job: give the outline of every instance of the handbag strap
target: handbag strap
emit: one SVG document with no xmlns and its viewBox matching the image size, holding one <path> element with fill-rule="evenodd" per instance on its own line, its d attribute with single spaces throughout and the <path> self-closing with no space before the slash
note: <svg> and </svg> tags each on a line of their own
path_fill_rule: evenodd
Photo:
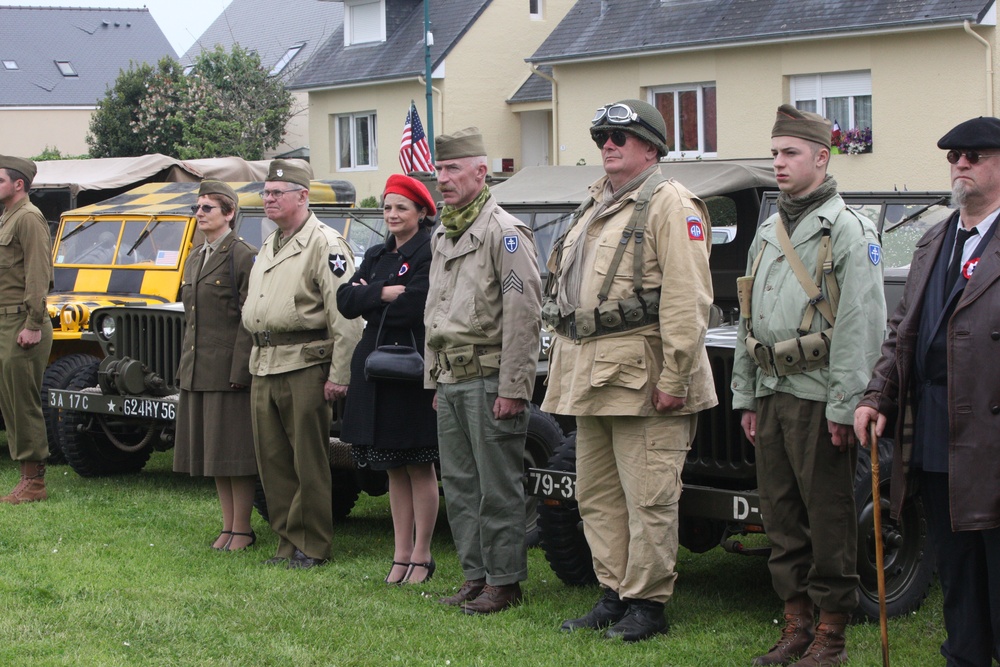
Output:
<svg viewBox="0 0 1000 667">
<path fill-rule="evenodd" d="M 382 315 L 380 319 L 379 328 L 377 332 L 375 345 L 376 349 L 381 344 L 382 332 L 387 313 L 391 304 L 387 304 L 383 311 Z M 411 339 L 413 349 L 418 351 L 412 328 L 408 328 Z"/>
</svg>

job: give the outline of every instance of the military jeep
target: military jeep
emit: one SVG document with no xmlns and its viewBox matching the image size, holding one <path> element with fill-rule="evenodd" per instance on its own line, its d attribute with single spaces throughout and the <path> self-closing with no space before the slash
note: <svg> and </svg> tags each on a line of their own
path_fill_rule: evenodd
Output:
<svg viewBox="0 0 1000 667">
<path fill-rule="evenodd" d="M 739 412 L 733 409 L 730 386 L 737 335 L 735 321 L 709 330 L 706 341 L 720 405 L 699 415 L 697 434 L 682 472 L 683 490 L 680 502 L 680 544 L 696 554 L 720 546 L 733 554 L 766 555 L 771 551 L 764 545 L 745 546 L 738 537 L 764 534 L 757 491 L 754 447 L 743 437 Z M 875 508 L 872 499 L 869 451 L 860 449 L 855 489 L 859 527 L 858 566 L 860 577 L 860 613 L 867 618 L 879 618 L 875 561 L 874 515 L 880 511 L 885 553 L 888 615 L 896 617 L 918 608 L 927 594 L 934 572 L 923 509 L 919 498 L 909 498 L 899 522 L 889 518 L 889 481 L 893 464 L 891 440 L 883 439 L 879 442 L 881 505 Z M 575 499 L 575 437 L 572 433 L 558 448 L 545 469 L 530 469 L 526 476 L 527 491 L 542 501 L 539 511 L 540 544 L 552 569 L 566 584 L 581 585 L 597 582 Z M 890 315 L 898 304 L 915 243 L 932 226 L 949 216 L 949 196 L 944 193 L 846 193 L 843 198 L 857 211 L 873 220 L 881 232 L 885 267 L 884 286 Z M 763 221 L 775 211 L 776 192 L 765 193 L 758 220 Z M 713 260 L 718 249 L 713 245 Z"/>
</svg>

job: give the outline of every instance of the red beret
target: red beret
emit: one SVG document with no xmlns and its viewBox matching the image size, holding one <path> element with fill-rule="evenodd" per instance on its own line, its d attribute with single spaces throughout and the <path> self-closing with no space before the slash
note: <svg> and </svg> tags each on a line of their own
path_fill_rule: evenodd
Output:
<svg viewBox="0 0 1000 667">
<path fill-rule="evenodd" d="M 383 195 L 391 193 L 401 195 L 414 202 L 417 206 L 426 208 L 428 212 L 428 217 L 436 215 L 436 208 L 432 196 L 422 182 L 409 176 L 398 174 L 394 174 L 388 178 Z"/>
</svg>

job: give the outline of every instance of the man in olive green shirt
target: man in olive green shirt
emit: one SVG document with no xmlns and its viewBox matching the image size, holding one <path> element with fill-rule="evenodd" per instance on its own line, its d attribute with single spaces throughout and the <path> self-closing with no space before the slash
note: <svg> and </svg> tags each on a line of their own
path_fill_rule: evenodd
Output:
<svg viewBox="0 0 1000 667">
<path fill-rule="evenodd" d="M 28 192 L 37 169 L 31 160 L 0 155 L 0 203 L 4 207 L 0 219 L 0 407 L 5 421 L 11 458 L 20 462 L 21 480 L 9 494 L 0 498 L 0 502 L 11 504 L 44 500 L 47 496 L 44 480 L 45 469 L 44 462 L 49 453 L 40 397 L 42 377 L 52 346 L 52 325 L 47 313 L 45 301 L 52 277 L 51 250 L 48 226 L 39 209 L 29 202 Z"/>
</svg>

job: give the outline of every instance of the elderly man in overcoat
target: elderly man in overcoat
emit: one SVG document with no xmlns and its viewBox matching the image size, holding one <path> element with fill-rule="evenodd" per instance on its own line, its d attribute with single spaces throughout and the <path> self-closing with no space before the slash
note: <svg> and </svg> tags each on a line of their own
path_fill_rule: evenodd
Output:
<svg viewBox="0 0 1000 667">
<path fill-rule="evenodd" d="M 917 243 L 901 302 L 889 322 L 889 332 L 871 380 L 855 413 L 855 429 L 860 442 L 869 446 L 868 427 L 874 419 L 877 433 L 895 436 L 891 488 L 891 513 L 897 519 L 906 495 L 920 491 L 942 587 L 947 638 L 940 650 L 950 667 L 988 667 L 1000 654 L 1000 375 L 987 367 L 1000 353 L 1000 235 L 997 220 L 1000 215 L 1000 118 L 980 117 L 960 123 L 937 142 L 951 164 L 952 200 L 959 210 L 932 229 Z"/>
</svg>

